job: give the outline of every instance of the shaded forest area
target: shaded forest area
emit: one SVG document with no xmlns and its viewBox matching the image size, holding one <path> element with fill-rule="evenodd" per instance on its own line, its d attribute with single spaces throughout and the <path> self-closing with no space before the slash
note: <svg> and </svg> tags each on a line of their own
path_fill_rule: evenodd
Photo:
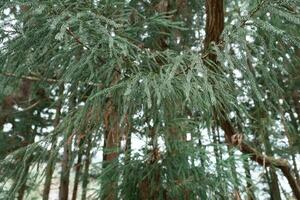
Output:
<svg viewBox="0 0 300 200">
<path fill-rule="evenodd" d="M 11 0 L 0 2 L 0 199 L 86 200 L 90 199 L 123 200 L 165 200 L 222 199 L 247 200 L 266 199 L 279 200 L 300 199 L 300 18 L 300 0 L 258 0 L 254 1 L 196 0 L 88 0 L 81 1 L 65 0 L 39 0 L 33 1 Z"/>
</svg>

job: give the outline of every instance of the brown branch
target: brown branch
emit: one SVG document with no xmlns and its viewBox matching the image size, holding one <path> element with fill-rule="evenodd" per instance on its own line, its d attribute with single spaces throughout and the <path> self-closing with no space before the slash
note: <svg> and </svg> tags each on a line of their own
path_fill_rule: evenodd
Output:
<svg viewBox="0 0 300 200">
<path fill-rule="evenodd" d="M 220 127 L 224 130 L 225 134 L 226 140 L 230 144 L 240 148 L 242 153 L 248 154 L 252 160 L 265 167 L 273 166 L 281 170 L 288 181 L 291 188 L 293 192 L 295 197 L 300 200 L 300 188 L 296 180 L 292 174 L 291 168 L 286 160 L 282 159 L 275 159 L 275 158 L 263 155 L 254 148 L 244 142 L 241 134 L 237 133 L 231 123 L 226 117 L 225 110 L 221 108 L 221 113 L 213 113 L 217 117 L 224 116 L 220 121 Z M 206 0 L 206 12 L 207 16 L 206 27 L 206 37 L 204 43 L 205 48 L 207 49 L 210 43 L 214 42 L 219 44 L 223 42 L 220 37 L 223 31 L 224 23 L 224 15 L 223 0 Z M 209 51 L 205 57 L 209 60 L 217 64 L 218 64 L 216 56 Z M 255 14 L 262 6 L 267 0 L 263 0 L 250 14 L 250 16 Z M 242 27 L 246 22 L 247 20 L 241 23 Z M 213 70 L 217 72 L 217 68 Z"/>
<path fill-rule="evenodd" d="M 236 132 L 229 121 L 228 120 L 224 120 L 221 124 L 221 126 L 225 133 L 225 136 L 227 140 L 230 144 L 235 146 L 239 148 L 242 153 L 248 154 L 250 155 L 250 159 L 256 162 L 262 166 L 265 167 L 273 166 L 281 170 L 284 175 L 288 181 L 292 190 L 294 194 L 297 199 L 300 199 L 300 188 L 297 182 L 292 173 L 292 170 L 287 160 L 283 159 L 276 159 L 272 157 L 268 156 L 262 154 L 254 148 L 249 145 L 243 141 L 238 141 L 234 139 L 237 138 L 242 138 L 239 136 L 243 134 L 240 134 L 236 133 Z"/>
<path fill-rule="evenodd" d="M 45 78 L 29 75 L 23 75 L 19 76 L 13 73 L 5 72 L 0 72 L 0 75 L 4 76 L 17 78 L 26 80 L 35 81 L 43 81 L 48 83 L 53 84 L 61 82 L 61 80 L 57 79 L 49 78 Z M 78 81 L 78 83 L 81 83 L 86 84 L 90 86 L 93 86 L 102 88 L 103 86 L 103 84 L 101 83 L 92 82 L 88 82 Z"/>
<path fill-rule="evenodd" d="M 19 76 L 13 73 L 5 72 L 1 72 L 0 75 L 4 76 L 17 78 L 33 81 L 42 81 L 50 83 L 55 83 L 59 82 L 59 80 L 50 78 L 42 78 L 34 76 L 28 75 L 23 75 Z"/>
<path fill-rule="evenodd" d="M 78 43 L 84 47 L 88 49 L 90 49 L 90 47 L 89 47 L 83 43 L 79 37 L 75 35 L 73 31 L 69 28 L 66 29 L 66 30 L 68 34 L 72 36 L 77 43 Z"/>
</svg>

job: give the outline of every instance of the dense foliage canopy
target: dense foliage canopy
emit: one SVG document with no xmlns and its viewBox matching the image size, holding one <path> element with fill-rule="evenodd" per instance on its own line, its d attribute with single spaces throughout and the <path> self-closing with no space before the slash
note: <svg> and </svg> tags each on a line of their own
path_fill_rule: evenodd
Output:
<svg viewBox="0 0 300 200">
<path fill-rule="evenodd" d="M 167 199 L 275 199 L 300 199 L 300 179 L 299 174 L 300 152 L 300 0 L 266 0 L 246 1 L 202 0 L 86 0 L 82 1 L 66 0 L 8 0 L 0 2 L 0 199 L 72 199 Z"/>
</svg>

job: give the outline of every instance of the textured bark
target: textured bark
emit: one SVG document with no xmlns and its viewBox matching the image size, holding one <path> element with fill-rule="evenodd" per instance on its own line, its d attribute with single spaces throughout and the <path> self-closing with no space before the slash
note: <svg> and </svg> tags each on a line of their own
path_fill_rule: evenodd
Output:
<svg viewBox="0 0 300 200">
<path fill-rule="evenodd" d="M 244 154 L 249 154 L 251 159 L 256 162 L 263 166 L 273 166 L 280 169 L 283 173 L 287 179 L 294 194 L 297 199 L 300 199 L 300 188 L 296 180 L 292 174 L 292 171 L 287 161 L 282 159 L 274 159 L 273 157 L 265 156 L 260 153 L 255 149 L 244 142 L 241 134 L 237 133 L 233 126 L 232 126 L 230 121 L 226 117 L 224 110 L 221 117 L 222 119 L 220 123 L 221 128 L 224 130 L 226 139 L 230 144 L 238 147 Z M 206 11 L 207 17 L 206 26 L 205 31 L 206 29 L 206 36 L 204 44 L 206 50 L 211 42 L 220 43 L 220 37 L 224 27 L 224 15 L 223 0 L 206 0 Z M 210 54 L 208 57 L 212 62 L 217 63 L 215 54 Z"/>
<path fill-rule="evenodd" d="M 215 42 L 216 44 L 220 42 L 220 36 L 224 28 L 224 11 L 223 0 L 206 0 L 206 23 L 205 32 L 206 34 L 204 42 L 204 49 L 208 49 L 211 42 Z M 212 60 L 216 58 L 215 56 L 211 54 L 210 57 Z"/>
<path fill-rule="evenodd" d="M 103 158 L 103 169 L 114 163 L 113 162 L 118 158 L 119 152 L 118 152 L 120 140 L 120 133 L 119 120 L 118 114 L 112 100 L 110 98 L 106 106 L 104 117 L 104 127 L 105 131 Z M 102 197 L 103 199 L 112 200 L 117 199 L 117 180 L 113 180 L 112 177 L 116 177 L 114 175 L 114 171 L 110 170 L 107 174 L 108 175 L 105 175 L 102 187 Z"/>
<path fill-rule="evenodd" d="M 112 100 L 110 99 L 107 104 L 105 109 L 106 111 L 104 117 L 105 137 L 105 142 L 104 146 L 107 151 L 108 152 L 104 152 L 103 159 L 105 161 L 112 161 L 117 158 L 119 154 L 117 150 L 119 147 L 120 128 L 119 127 L 118 114 Z"/>
<path fill-rule="evenodd" d="M 103 170 L 113 164 L 117 161 L 119 155 L 120 139 L 120 121 L 116 106 L 112 98 L 109 97 L 105 106 L 104 117 L 103 121 L 104 129 L 104 139 L 103 162 Z M 109 169 L 109 170 L 103 178 L 102 185 L 102 199 L 112 200 L 117 199 L 118 192 L 117 189 L 117 183 L 116 176 L 117 171 L 113 169 Z M 113 76 L 113 79 L 110 85 L 116 84 L 120 80 L 119 74 L 115 73 Z"/>
</svg>

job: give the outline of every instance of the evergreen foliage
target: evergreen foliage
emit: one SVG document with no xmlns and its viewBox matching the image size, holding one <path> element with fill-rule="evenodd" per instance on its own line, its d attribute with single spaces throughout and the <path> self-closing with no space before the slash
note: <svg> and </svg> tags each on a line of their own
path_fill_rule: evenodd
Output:
<svg viewBox="0 0 300 200">
<path fill-rule="evenodd" d="M 59 199 L 185 199 L 281 199 L 300 198 L 299 156 L 300 148 L 300 44 L 299 29 L 300 19 L 300 0 L 219 1 L 215 0 L 198 1 L 176 0 L 127 0 L 88 0 L 82 1 L 60 0 L 46 0 L 32 1 L 12 0 L 0 1 L 0 199 L 32 199 L 38 187 L 42 190 L 37 198 L 48 199 L 55 173 L 60 172 Z M 210 13 L 207 9 L 224 3 L 224 13 Z M 215 24 L 224 22 L 224 28 Z"/>
</svg>

